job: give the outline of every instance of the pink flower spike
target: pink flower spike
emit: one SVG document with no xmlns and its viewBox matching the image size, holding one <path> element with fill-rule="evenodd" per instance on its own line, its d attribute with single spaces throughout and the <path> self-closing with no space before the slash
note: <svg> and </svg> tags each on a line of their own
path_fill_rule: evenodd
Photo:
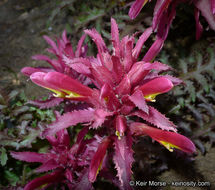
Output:
<svg viewBox="0 0 215 190">
<path fill-rule="evenodd" d="M 136 122 L 131 124 L 130 129 L 133 135 L 146 135 L 150 136 L 153 139 L 157 141 L 164 146 L 170 151 L 172 152 L 174 147 L 181 150 L 187 153 L 194 153 L 196 149 L 194 144 L 193 144 L 191 140 L 190 140 L 186 137 L 177 133 L 173 132 L 166 131 L 154 128 L 155 127 L 151 127 L 145 124 Z"/>
<path fill-rule="evenodd" d="M 82 84 L 76 80 L 64 74 L 57 72 L 49 72 L 51 73 L 47 73 L 44 78 L 44 81 L 52 86 L 52 85 L 59 89 L 69 95 L 64 96 L 67 98 L 72 98 L 84 96 L 91 96 L 93 91 L 92 89 Z"/>
<path fill-rule="evenodd" d="M 111 142 L 109 138 L 107 136 L 106 138 L 102 140 L 103 141 L 99 144 L 98 148 L 91 161 L 90 168 L 88 176 L 90 182 L 94 182 L 96 179 L 98 173 L 101 168 L 104 157 L 106 153 L 106 151 L 110 142 Z"/>
<path fill-rule="evenodd" d="M 132 5 L 129 11 L 129 16 L 131 19 L 135 19 L 140 12 L 141 10 L 148 1 L 149 0 L 136 0 Z"/>
<path fill-rule="evenodd" d="M 170 91 L 173 87 L 173 83 L 168 79 L 164 77 L 160 77 L 153 79 L 147 82 L 137 89 L 141 90 L 145 98 L 150 101 L 155 101 L 154 99 L 156 95 Z"/>
</svg>

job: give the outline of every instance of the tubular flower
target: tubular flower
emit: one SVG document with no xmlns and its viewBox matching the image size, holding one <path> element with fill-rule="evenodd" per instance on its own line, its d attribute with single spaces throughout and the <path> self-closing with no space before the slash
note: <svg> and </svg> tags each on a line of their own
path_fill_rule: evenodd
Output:
<svg viewBox="0 0 215 190">
<path fill-rule="evenodd" d="M 33 73 L 30 77 L 31 80 L 38 85 L 48 89 L 54 92 L 55 93 L 54 96 L 57 97 L 61 98 L 78 99 L 86 98 L 87 96 L 91 96 L 93 91 L 92 89 L 80 83 L 79 81 L 75 80 L 67 75 L 57 72 L 51 72 L 47 73 L 39 72 L 35 72 L 37 73 Z"/>
<path fill-rule="evenodd" d="M 162 130 L 154 128 L 142 123 L 139 123 L 135 122 L 137 123 L 132 123 L 130 127 L 131 132 L 135 135 L 147 135 L 158 142 L 164 146 L 170 151 L 172 152 L 173 150 L 173 148 L 179 149 L 185 152 L 190 153 L 195 152 L 195 147 L 193 143 L 187 138 L 179 134 L 172 132 Z"/>
<path fill-rule="evenodd" d="M 60 73 L 55 72 L 43 73 L 35 73 L 30 76 L 32 81 L 41 86 L 49 89 L 66 99 L 71 98 L 77 102 L 81 99 L 87 106 L 64 114 L 58 118 L 55 122 L 51 123 L 43 133 L 44 136 L 48 136 L 53 135 L 59 131 L 75 125 L 81 123 L 88 126 L 96 131 L 96 129 L 101 128 L 98 133 L 104 137 L 94 154 L 91 161 L 88 175 L 89 181 L 94 182 L 98 175 L 105 176 L 112 176 L 111 172 L 106 169 L 110 167 L 107 160 L 112 158 L 117 170 L 117 180 L 112 181 L 122 189 L 131 189 L 129 183 L 132 173 L 131 168 L 134 160 L 132 147 L 133 141 L 132 135 L 135 136 L 133 122 L 133 115 L 140 118 L 144 121 L 163 130 L 158 131 L 166 131 L 170 134 L 171 140 L 162 137 L 162 133 L 157 133 L 154 137 L 151 132 L 145 133 L 167 147 L 174 145 L 180 148 L 180 144 L 175 143 L 174 137 L 178 137 L 176 131 L 176 126 L 167 118 L 154 108 L 146 103 L 149 101 L 154 102 L 157 95 L 168 92 L 176 85 L 180 84 L 182 81 L 169 75 L 161 74 L 166 71 L 172 68 L 159 62 L 151 62 L 159 52 L 161 48 L 154 48 L 159 41 L 155 41 L 151 48 L 146 52 L 147 58 L 143 56 L 142 61 L 139 57 L 141 50 L 145 42 L 150 36 L 152 29 L 148 28 L 139 38 L 136 44 L 133 36 L 125 36 L 120 41 L 118 27 L 116 21 L 111 18 L 111 40 L 113 47 L 112 51 L 107 48 L 101 36 L 95 29 L 89 30 L 85 30 L 85 33 L 90 36 L 97 46 L 98 52 L 97 57 L 76 58 L 76 59 L 67 64 L 71 67 L 78 73 L 88 77 L 94 85 L 92 89 L 82 84 L 70 76 Z M 190 144 L 186 142 L 181 150 L 187 152 L 193 152 L 195 148 L 189 149 Z M 36 78 L 41 75 L 41 79 Z M 108 150 L 112 148 L 112 153 Z M 137 130 L 141 127 L 137 126 Z"/>
<path fill-rule="evenodd" d="M 196 32 L 196 39 L 200 39 L 203 28 L 199 20 L 199 15 L 201 11 L 202 16 L 204 16 L 209 25 L 211 29 L 215 30 L 215 1 L 213 0 L 197 0 L 199 1 L 193 0 L 161 0 L 163 1 L 157 0 L 154 10 L 153 18 L 153 22 L 152 26 L 153 30 L 157 29 L 158 33 L 158 36 L 165 40 L 167 36 L 170 26 L 175 16 L 176 12 L 176 8 L 178 4 L 187 2 L 188 3 L 193 2 L 195 9 Z M 129 11 L 129 15 L 131 19 L 135 19 L 141 10 L 148 1 L 149 0 L 136 0 L 132 5 Z"/>
</svg>

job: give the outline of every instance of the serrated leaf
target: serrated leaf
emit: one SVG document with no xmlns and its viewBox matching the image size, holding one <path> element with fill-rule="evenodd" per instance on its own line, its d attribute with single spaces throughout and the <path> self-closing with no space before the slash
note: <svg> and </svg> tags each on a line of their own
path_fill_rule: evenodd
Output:
<svg viewBox="0 0 215 190">
<path fill-rule="evenodd" d="M 48 127 L 43 133 L 44 136 L 48 135 L 52 135 L 56 133 L 58 131 L 62 129 L 68 128 L 70 126 L 77 125 L 75 124 L 87 122 L 93 121 L 92 120 L 94 112 L 95 111 L 93 109 L 89 110 L 84 109 L 86 110 L 80 110 L 66 113 L 58 118 L 57 117 L 56 121 L 49 125 Z"/>
<path fill-rule="evenodd" d="M 187 84 L 186 89 L 187 90 L 192 102 L 195 102 L 196 98 L 196 91 L 192 81 L 188 81 L 190 80 L 186 81 L 186 86 Z"/>
<path fill-rule="evenodd" d="M 178 98 L 177 100 L 179 104 L 182 108 L 184 107 L 185 103 L 183 98 Z"/>
<path fill-rule="evenodd" d="M 140 111 L 135 111 L 130 115 L 134 115 L 139 117 L 153 125 L 157 127 L 162 129 L 163 130 L 167 130 L 167 131 L 171 130 L 176 132 L 177 130 L 175 125 L 167 118 L 157 110 L 154 108 L 150 106 L 149 107 L 149 112 L 148 114 L 144 112 L 139 110 Z"/>
<path fill-rule="evenodd" d="M 121 184 L 120 189 L 127 190 L 131 190 L 132 188 L 129 183 L 130 179 L 131 181 L 132 170 L 131 172 L 132 166 L 132 164 L 134 160 L 133 157 L 132 142 L 132 138 L 130 134 L 126 135 L 128 136 L 124 136 L 119 140 L 116 136 L 115 139 L 115 144 L 114 142 L 115 148 L 115 154 L 113 160 L 115 164 L 117 171 L 117 175 Z"/>
</svg>

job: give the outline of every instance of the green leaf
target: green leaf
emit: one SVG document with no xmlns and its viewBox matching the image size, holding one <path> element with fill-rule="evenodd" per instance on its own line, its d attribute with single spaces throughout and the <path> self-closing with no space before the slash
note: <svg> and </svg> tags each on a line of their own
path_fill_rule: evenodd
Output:
<svg viewBox="0 0 215 190">
<path fill-rule="evenodd" d="M 5 174 L 5 177 L 9 182 L 12 186 L 16 186 L 16 184 L 19 180 L 19 177 L 14 173 L 12 171 L 6 170 L 4 174 Z"/>
<path fill-rule="evenodd" d="M 15 105 L 18 106 L 22 106 L 24 104 L 19 101 L 18 102 L 17 101 Z"/>
<path fill-rule="evenodd" d="M 8 159 L 7 155 L 6 150 L 3 146 L 0 151 L 1 151 L 1 158 L 0 156 L 1 160 L 1 164 L 2 166 L 6 165 Z"/>
</svg>

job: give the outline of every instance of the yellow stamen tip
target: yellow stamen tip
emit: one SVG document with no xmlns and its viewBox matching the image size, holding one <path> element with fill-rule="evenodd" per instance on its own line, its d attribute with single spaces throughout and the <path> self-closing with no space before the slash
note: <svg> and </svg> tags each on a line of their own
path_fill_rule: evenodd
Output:
<svg viewBox="0 0 215 190">
<path fill-rule="evenodd" d="M 67 95 L 64 97 L 69 98 L 74 98 L 81 97 L 81 95 L 74 92 L 69 91 L 62 89 L 62 91 L 64 91 Z"/>
<path fill-rule="evenodd" d="M 98 168 L 96 175 L 97 176 L 99 172 L 100 171 L 102 166 L 103 160 L 102 160 Z"/>
<path fill-rule="evenodd" d="M 145 95 L 144 98 L 149 101 L 154 102 L 156 102 L 155 97 L 156 99 L 156 96 L 160 93 L 156 93 L 156 94 Z"/>
<path fill-rule="evenodd" d="M 62 93 L 56 93 L 52 95 L 55 97 L 60 98 L 64 98 L 66 96 Z"/>
<path fill-rule="evenodd" d="M 118 136 L 118 139 L 121 140 L 121 137 L 124 136 L 124 133 L 119 133 L 121 132 L 117 131 L 116 130 L 115 135 Z"/>
<path fill-rule="evenodd" d="M 52 95 L 55 97 L 61 98 L 64 98 L 65 96 L 66 95 L 62 92 L 54 89 L 49 88 L 45 88 L 47 89 L 55 93 Z"/>
<path fill-rule="evenodd" d="M 173 152 L 174 148 L 181 149 L 179 147 L 170 143 L 164 141 L 160 141 L 160 143 L 164 146 L 171 152 Z"/>
</svg>

